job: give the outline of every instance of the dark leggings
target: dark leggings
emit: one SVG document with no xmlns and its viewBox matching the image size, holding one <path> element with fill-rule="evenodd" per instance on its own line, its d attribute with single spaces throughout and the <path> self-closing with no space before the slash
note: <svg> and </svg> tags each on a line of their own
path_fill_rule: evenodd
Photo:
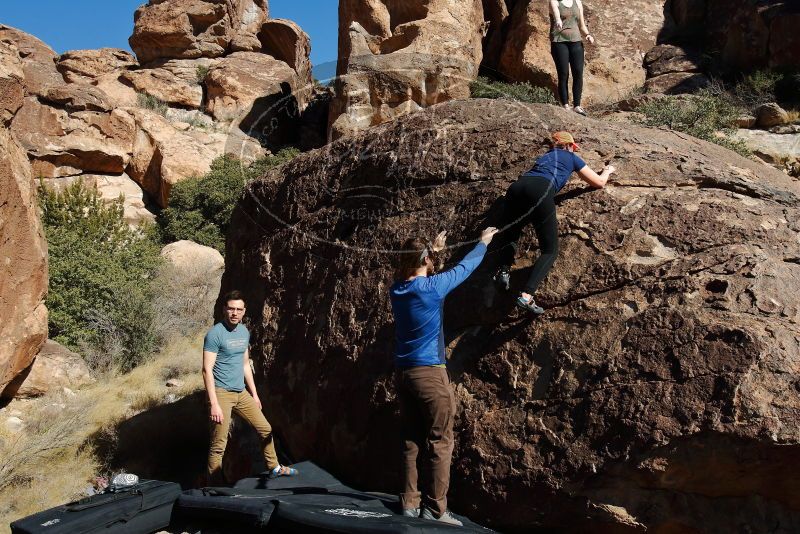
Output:
<svg viewBox="0 0 800 534">
<path fill-rule="evenodd" d="M 551 53 L 555 62 L 558 76 L 558 92 L 560 101 L 563 106 L 569 104 L 568 93 L 569 72 L 571 67 L 573 78 L 573 102 L 575 106 L 580 106 L 581 102 L 583 85 L 584 57 L 584 48 L 582 40 L 575 42 L 555 42 L 551 43 Z"/>
<path fill-rule="evenodd" d="M 534 177 L 522 176 L 508 188 L 504 201 L 504 212 L 496 246 L 500 257 L 500 264 L 508 269 L 512 265 L 517 251 L 517 243 L 525 226 L 532 223 L 538 239 L 540 254 L 533 266 L 525 291 L 532 295 L 551 269 L 558 254 L 559 244 L 555 200 L 555 188 L 550 180 L 542 177 Z"/>
</svg>

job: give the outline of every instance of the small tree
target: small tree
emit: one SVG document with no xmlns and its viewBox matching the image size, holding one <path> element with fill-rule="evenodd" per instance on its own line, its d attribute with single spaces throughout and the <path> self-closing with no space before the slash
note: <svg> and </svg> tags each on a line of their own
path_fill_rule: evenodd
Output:
<svg viewBox="0 0 800 534">
<path fill-rule="evenodd" d="M 96 352 L 106 359 L 102 362 L 92 361 L 95 367 L 113 368 L 126 371 L 138 364 L 154 350 L 158 341 L 154 333 L 153 278 L 161 263 L 158 244 L 149 230 L 137 230 L 129 227 L 123 216 L 122 198 L 108 204 L 95 191 L 78 181 L 59 193 L 43 186 L 40 201 L 49 252 L 50 287 L 46 303 L 48 307 L 50 336 L 74 350 Z"/>
<path fill-rule="evenodd" d="M 203 177 L 184 180 L 175 184 L 171 191 L 169 206 L 160 213 L 158 223 L 165 243 L 186 239 L 224 251 L 225 237 L 234 207 L 246 183 L 262 175 L 267 169 L 288 162 L 300 152 L 296 149 L 290 148 L 256 161 L 249 166 L 245 166 L 237 159 L 229 155 L 218 158 L 212 163 L 211 170 Z"/>
</svg>

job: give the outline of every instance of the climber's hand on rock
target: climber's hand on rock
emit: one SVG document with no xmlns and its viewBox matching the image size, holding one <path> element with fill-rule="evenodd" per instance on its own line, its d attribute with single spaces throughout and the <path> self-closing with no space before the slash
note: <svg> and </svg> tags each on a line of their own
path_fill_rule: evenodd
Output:
<svg viewBox="0 0 800 534">
<path fill-rule="evenodd" d="M 432 245 L 433 252 L 439 252 L 445 248 L 446 244 L 447 231 L 441 231 L 436 237 Z"/>
<path fill-rule="evenodd" d="M 488 227 L 482 232 L 480 240 L 483 243 L 488 246 L 491 242 L 493 237 L 499 230 L 495 227 Z"/>
<path fill-rule="evenodd" d="M 603 170 L 604 173 L 609 176 L 615 173 L 616 172 L 616 168 L 612 165 L 606 165 Z"/>
</svg>

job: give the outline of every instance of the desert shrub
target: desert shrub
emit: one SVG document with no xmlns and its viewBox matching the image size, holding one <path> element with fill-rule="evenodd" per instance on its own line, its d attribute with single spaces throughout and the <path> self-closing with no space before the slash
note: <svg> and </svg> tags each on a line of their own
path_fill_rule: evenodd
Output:
<svg viewBox="0 0 800 534">
<path fill-rule="evenodd" d="M 209 66 L 199 65 L 196 69 L 195 73 L 196 75 L 196 79 L 198 83 L 203 83 L 210 70 Z"/>
<path fill-rule="evenodd" d="M 734 127 L 736 118 L 740 116 L 743 110 L 735 105 L 718 86 L 713 86 L 702 90 L 690 97 L 667 97 L 643 104 L 636 110 L 643 115 L 638 121 L 644 125 L 654 127 L 666 127 L 727 147 L 747 157 L 750 153 L 743 142 L 735 141 L 724 135 L 731 132 Z"/>
<path fill-rule="evenodd" d="M 256 161 L 247 167 L 237 159 L 228 155 L 218 158 L 213 162 L 210 172 L 202 177 L 184 180 L 176 184 L 171 191 L 169 206 L 159 214 L 158 223 L 165 243 L 186 239 L 224 251 L 225 237 L 232 212 L 245 184 L 264 173 L 268 168 L 287 162 L 299 153 L 297 149 L 289 148 Z"/>
<path fill-rule="evenodd" d="M 747 75 L 734 86 L 733 94 L 741 105 L 752 110 L 763 104 L 776 101 L 776 86 L 783 77 L 781 73 L 768 70 L 759 70 Z"/>
<path fill-rule="evenodd" d="M 49 310 L 49 337 L 71 348 L 89 355 L 89 363 L 96 368 L 112 367 L 124 371 L 134 367 L 152 352 L 158 342 L 153 327 L 154 312 L 153 303 L 154 290 L 153 279 L 161 263 L 159 245 L 149 230 L 132 229 L 124 220 L 122 198 L 109 204 L 99 198 L 96 190 L 78 181 L 60 192 L 43 187 L 39 198 L 48 245 L 50 286 L 46 303 Z M 100 355 L 105 361 L 92 361 Z"/>
<path fill-rule="evenodd" d="M 547 88 L 538 86 L 534 86 L 527 82 L 521 83 L 508 83 L 492 80 L 486 77 L 480 77 L 470 85 L 470 90 L 472 98 L 490 98 L 495 99 L 502 98 L 529 103 L 535 103 L 556 104 L 555 98 L 551 90 Z"/>
<path fill-rule="evenodd" d="M 137 104 L 139 107 L 153 111 L 165 117 L 169 106 L 162 100 L 155 96 L 148 93 L 141 92 L 137 94 Z"/>
</svg>

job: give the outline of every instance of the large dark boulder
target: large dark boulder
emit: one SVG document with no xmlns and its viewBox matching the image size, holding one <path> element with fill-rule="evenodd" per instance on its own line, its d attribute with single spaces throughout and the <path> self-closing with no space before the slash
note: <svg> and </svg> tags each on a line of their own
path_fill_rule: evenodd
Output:
<svg viewBox="0 0 800 534">
<path fill-rule="evenodd" d="M 604 191 L 571 184 L 558 198 L 562 252 L 538 296 L 548 312 L 537 320 L 515 311 L 512 294 L 497 294 L 489 278 L 497 257 L 490 253 L 481 269 L 449 297 L 444 316 L 450 368 L 458 402 L 451 507 L 497 528 L 529 532 L 535 527 L 555 527 L 570 532 L 740 532 L 790 532 L 800 527 L 799 441 L 800 338 L 800 187 L 786 175 L 715 145 L 677 133 L 585 119 L 555 107 L 471 99 L 444 103 L 305 154 L 249 185 L 235 211 L 228 240 L 223 292 L 235 287 L 247 291 L 256 373 L 267 415 L 297 459 L 311 459 L 351 484 L 396 492 L 400 469 L 397 411 L 392 373 L 393 327 L 387 290 L 392 282 L 393 251 L 409 235 L 450 231 L 449 262 L 459 260 L 482 228 L 496 220 L 503 191 L 542 151 L 550 131 L 569 127 L 584 146 L 583 156 L 596 169 L 611 160 L 620 176 Z M 528 230 L 511 280 L 520 289 L 536 252 L 535 237 Z"/>
</svg>

